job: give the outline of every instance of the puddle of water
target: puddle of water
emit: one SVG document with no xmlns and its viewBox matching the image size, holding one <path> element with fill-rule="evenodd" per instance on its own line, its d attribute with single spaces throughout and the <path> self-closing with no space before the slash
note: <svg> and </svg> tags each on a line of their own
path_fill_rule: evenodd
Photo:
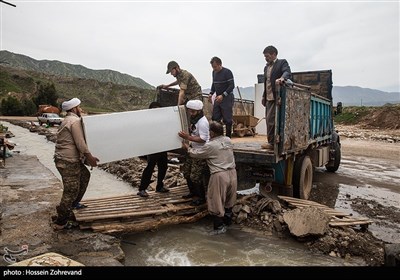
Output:
<svg viewBox="0 0 400 280">
<path fill-rule="evenodd" d="M 335 205 L 335 209 L 344 210 L 344 212 L 349 213 L 356 217 L 364 216 L 353 209 L 351 199 L 358 198 L 374 201 L 385 206 L 392 206 L 400 209 L 400 194 L 381 188 L 374 187 L 370 185 L 359 186 L 355 186 L 343 184 L 339 184 L 339 194 Z M 368 226 L 368 230 L 377 238 L 389 243 L 398 243 L 400 239 L 400 225 L 385 221 L 381 223 L 381 217 L 368 217 L 374 221 L 376 221 Z"/>
<path fill-rule="evenodd" d="M 400 164 L 395 164 L 389 161 L 386 161 L 373 158 L 356 157 L 351 160 L 346 158 L 341 161 L 341 165 L 336 174 L 356 178 L 366 184 L 374 182 L 374 185 L 391 184 L 395 184 L 395 188 L 392 189 L 400 193 Z"/>
<path fill-rule="evenodd" d="M 207 234 L 211 228 L 209 219 L 205 219 L 197 223 L 166 227 L 156 232 L 147 232 L 126 236 L 122 245 L 125 255 L 125 266 L 132 266 L 344 266 L 365 265 L 361 259 L 354 259 L 346 260 L 311 252 L 300 243 L 290 240 L 285 240 L 270 236 L 261 235 L 244 231 L 237 226 L 231 226 L 225 234 L 214 236 Z"/>
</svg>

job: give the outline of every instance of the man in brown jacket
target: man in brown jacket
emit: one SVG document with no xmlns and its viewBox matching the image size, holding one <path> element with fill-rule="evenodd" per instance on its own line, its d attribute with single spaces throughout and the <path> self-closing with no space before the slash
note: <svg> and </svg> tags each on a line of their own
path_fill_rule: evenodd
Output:
<svg viewBox="0 0 400 280">
<path fill-rule="evenodd" d="M 86 143 L 83 124 L 81 117 L 81 111 L 80 104 L 81 102 L 77 97 L 62 103 L 62 109 L 67 112 L 67 115 L 58 129 L 55 150 L 54 159 L 56 167 L 61 174 L 63 185 L 63 193 L 60 203 L 57 207 L 57 216 L 53 216 L 54 228 L 59 229 L 71 227 L 74 217 L 72 210 L 86 207 L 79 203 L 86 191 L 90 178 L 90 171 L 86 168 L 85 164 L 95 167 L 99 159 L 93 156 L 90 152 Z"/>
<path fill-rule="evenodd" d="M 206 143 L 202 146 L 197 148 L 190 148 L 187 144 L 183 143 L 183 148 L 187 149 L 190 156 L 194 158 L 202 159 L 206 159 L 211 174 L 208 186 L 207 199 L 208 210 L 211 215 L 213 215 L 214 221 L 213 220 L 214 230 L 210 234 L 220 234 L 226 232 L 226 226 L 231 225 L 232 212 L 232 208 L 236 202 L 237 180 L 237 176 L 233 150 L 233 146 L 229 137 L 223 135 L 223 126 L 217 122 L 211 122 L 209 127 L 210 131 L 210 141 Z"/>
</svg>

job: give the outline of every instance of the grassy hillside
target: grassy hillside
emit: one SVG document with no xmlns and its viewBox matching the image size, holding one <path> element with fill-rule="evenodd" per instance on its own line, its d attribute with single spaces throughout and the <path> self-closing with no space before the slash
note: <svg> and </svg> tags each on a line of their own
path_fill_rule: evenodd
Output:
<svg viewBox="0 0 400 280">
<path fill-rule="evenodd" d="M 0 100 L 6 97 L 10 91 L 11 95 L 20 99 L 23 97 L 32 97 L 36 88 L 36 82 L 49 83 L 54 83 L 57 92 L 59 96 L 59 103 L 65 100 L 73 97 L 77 97 L 81 99 L 83 103 L 83 107 L 86 111 L 97 112 L 113 112 L 133 110 L 147 108 L 150 102 L 154 100 L 156 94 L 155 90 L 144 89 L 133 86 L 119 85 L 109 82 L 102 82 L 92 79 L 86 79 L 56 76 L 32 71 L 20 70 L 8 67 L 0 66 Z"/>
</svg>

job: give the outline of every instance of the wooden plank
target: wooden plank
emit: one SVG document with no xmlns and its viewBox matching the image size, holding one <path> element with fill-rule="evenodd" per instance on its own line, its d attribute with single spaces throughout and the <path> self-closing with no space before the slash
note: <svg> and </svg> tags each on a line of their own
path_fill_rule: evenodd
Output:
<svg viewBox="0 0 400 280">
<path fill-rule="evenodd" d="M 332 226 L 346 226 L 359 225 L 363 225 L 372 223 L 374 221 L 349 221 L 347 222 L 329 222 L 329 225 Z"/>
<path fill-rule="evenodd" d="M 190 217 L 175 216 L 158 220 L 144 222 L 139 224 L 131 224 L 123 223 L 111 225 L 92 225 L 92 229 L 97 232 L 104 232 L 108 233 L 121 232 L 139 232 L 154 229 L 156 229 L 161 226 L 168 225 L 184 223 L 188 223 L 196 221 L 204 217 L 208 214 L 208 210 L 204 210 Z"/>
<path fill-rule="evenodd" d="M 137 212 L 117 213 L 110 214 L 96 215 L 88 215 L 81 218 L 80 216 L 76 216 L 76 220 L 79 221 L 97 220 L 111 218 L 130 217 L 134 217 L 148 215 L 155 215 L 165 213 L 169 211 L 164 209 L 163 209 L 159 209 L 157 210 L 141 211 Z"/>
<path fill-rule="evenodd" d="M 182 130 L 187 131 L 187 118 L 185 113 L 185 108 L 182 104 L 181 106 L 175 106 L 117 113 L 87 116 L 82 117 L 84 118 L 86 139 L 91 153 L 100 159 L 100 163 L 104 163 L 160 152 L 181 148 L 182 139 L 178 136 L 178 132 Z M 147 133 L 139 133 L 144 130 Z"/>
<path fill-rule="evenodd" d="M 141 197 L 137 195 L 130 194 L 128 195 L 123 195 L 106 197 L 98 198 L 86 199 L 82 200 L 82 203 L 86 203 L 104 201 L 108 201 L 117 199 L 134 198 L 132 199 L 138 198 L 136 199 L 141 199 Z M 178 186 L 171 188 L 170 187 L 170 192 L 167 194 L 177 193 L 182 191 L 188 191 L 188 189 L 187 185 L 181 185 L 183 186 Z M 158 195 L 164 195 L 154 191 L 150 191 L 149 194 Z"/>
</svg>

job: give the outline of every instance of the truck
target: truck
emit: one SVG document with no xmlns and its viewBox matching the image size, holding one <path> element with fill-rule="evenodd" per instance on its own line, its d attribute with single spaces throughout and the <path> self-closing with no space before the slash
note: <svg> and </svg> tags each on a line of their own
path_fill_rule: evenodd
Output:
<svg viewBox="0 0 400 280">
<path fill-rule="evenodd" d="M 275 140 L 273 150 L 262 149 L 259 142 L 239 142 L 234 144 L 234 151 L 238 174 L 238 185 L 243 189 L 254 187 L 258 182 L 260 193 L 265 195 L 273 191 L 278 194 L 297 197 L 303 199 L 309 199 L 312 187 L 314 168 L 319 167 L 325 167 L 330 173 L 338 170 L 341 158 L 341 149 L 340 138 L 334 127 L 333 119 L 332 88 L 332 70 L 327 70 L 299 72 L 292 73 L 292 85 L 278 87 L 277 91 L 275 129 Z M 264 86 L 259 83 L 260 88 Z"/>
<path fill-rule="evenodd" d="M 265 195 L 272 192 L 283 195 L 305 199 L 309 199 L 312 187 L 314 168 L 319 167 L 325 167 L 330 173 L 338 170 L 341 159 L 341 150 L 340 137 L 334 128 L 333 117 L 332 90 L 332 70 L 317 70 L 319 71 L 292 72 L 292 85 L 279 87 L 276 105 L 275 134 L 275 141 L 273 150 L 262 149 L 260 140 L 265 141 L 266 137 L 253 137 L 249 139 L 241 138 L 232 139 L 238 177 L 238 189 L 249 189 L 258 184 L 260 192 Z M 235 99 L 234 106 L 234 115 L 255 114 L 256 106 L 262 106 L 260 102 Z M 163 106 L 176 106 L 179 89 L 159 89 L 157 100 Z M 212 107 L 207 100 L 208 95 L 203 95 L 204 113 L 210 120 Z M 263 79 L 258 74 L 258 83 L 255 88 L 255 100 L 261 101 L 257 88 L 263 90 Z M 262 119 L 265 109 L 261 108 L 257 119 Z"/>
<path fill-rule="evenodd" d="M 43 114 L 44 113 L 53 113 L 59 115 L 61 112 L 59 108 L 51 105 L 46 104 L 42 104 L 38 106 L 38 110 L 36 114 L 36 116 L 39 116 Z"/>
</svg>

